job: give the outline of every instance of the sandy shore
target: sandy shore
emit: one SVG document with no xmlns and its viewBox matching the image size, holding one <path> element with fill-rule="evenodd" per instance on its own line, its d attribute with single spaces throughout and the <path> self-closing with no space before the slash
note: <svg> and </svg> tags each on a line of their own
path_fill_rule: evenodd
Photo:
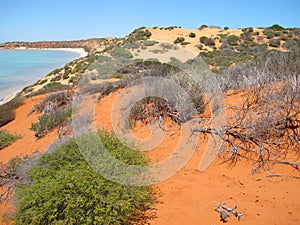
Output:
<svg viewBox="0 0 300 225">
<path fill-rule="evenodd" d="M 79 56 L 75 59 L 80 58 L 87 56 L 89 54 L 82 48 L 25 48 L 27 49 L 20 48 L 16 48 L 13 50 L 19 50 L 17 49 L 24 50 L 43 50 L 58 51 L 62 51 L 73 52 L 79 54 Z"/>
</svg>

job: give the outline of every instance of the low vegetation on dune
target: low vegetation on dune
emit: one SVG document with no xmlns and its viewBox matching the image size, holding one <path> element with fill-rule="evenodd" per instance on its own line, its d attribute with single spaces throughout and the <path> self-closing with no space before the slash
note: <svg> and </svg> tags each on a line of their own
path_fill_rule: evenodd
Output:
<svg viewBox="0 0 300 225">
<path fill-rule="evenodd" d="M 17 135 L 15 135 L 11 134 L 4 130 L 0 130 L 0 150 L 9 145 L 17 140 L 21 138 L 21 136 Z"/>
<path fill-rule="evenodd" d="M 34 106 L 30 113 L 37 112 L 42 114 L 38 118 L 37 122 L 31 124 L 31 130 L 35 131 L 35 135 L 38 139 L 42 137 L 50 131 L 59 126 L 62 127 L 67 122 L 70 117 L 71 119 L 72 111 L 72 106 L 71 108 L 72 100 L 72 92 L 58 92 L 47 95 L 43 101 Z"/>
<path fill-rule="evenodd" d="M 93 224 L 135 224 L 140 220 L 143 213 L 147 208 L 151 206 L 151 192 L 149 187 L 140 187 L 123 185 L 107 180 L 90 167 L 84 159 L 80 152 L 75 140 L 70 140 L 69 142 L 61 146 L 52 154 L 46 154 L 41 157 L 37 166 L 27 171 L 27 179 L 29 181 L 18 186 L 17 190 L 18 208 L 15 220 L 15 224 Z M 111 134 L 100 130 L 99 135 L 106 149 L 115 157 L 124 162 L 134 165 L 145 165 L 147 160 L 140 152 L 131 150 L 130 148 L 126 147 Z"/>
</svg>

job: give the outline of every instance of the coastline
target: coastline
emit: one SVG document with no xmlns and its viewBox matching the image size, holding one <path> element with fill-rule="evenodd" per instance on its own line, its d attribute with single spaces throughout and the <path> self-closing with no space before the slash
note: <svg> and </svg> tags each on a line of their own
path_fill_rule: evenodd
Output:
<svg viewBox="0 0 300 225">
<path fill-rule="evenodd" d="M 80 58 L 85 57 L 88 55 L 88 51 L 87 53 L 83 48 L 28 48 L 20 47 L 21 48 L 4 49 L 7 50 L 43 50 L 56 51 L 60 51 L 71 52 L 79 54 L 79 55 L 76 59 Z"/>
<path fill-rule="evenodd" d="M 77 53 L 79 55 L 71 61 L 81 58 L 85 57 L 89 54 L 82 48 L 24 48 L 20 47 L 22 48 L 4 49 L 2 50 L 42 50 L 57 51 L 61 51 Z M 10 101 L 18 95 L 27 85 L 26 86 L 18 88 L 15 88 L 15 90 L 8 90 L 7 93 L 4 98 L 0 99 L 0 105 L 2 105 Z M 45 75 L 41 75 L 41 77 L 40 79 L 44 77 Z M 32 85 L 34 82 L 33 80 L 33 82 Z"/>
</svg>

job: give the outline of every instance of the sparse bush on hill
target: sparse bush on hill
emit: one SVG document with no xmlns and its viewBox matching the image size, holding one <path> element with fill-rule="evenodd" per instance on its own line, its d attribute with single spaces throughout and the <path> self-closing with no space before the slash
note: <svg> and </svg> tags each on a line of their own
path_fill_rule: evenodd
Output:
<svg viewBox="0 0 300 225">
<path fill-rule="evenodd" d="M 200 43 L 204 43 L 204 41 L 208 38 L 205 36 L 201 36 L 199 39 Z"/>
<path fill-rule="evenodd" d="M 208 27 L 208 26 L 204 24 L 200 26 L 199 29 L 200 30 Z"/>
<path fill-rule="evenodd" d="M 285 28 L 277 24 L 275 24 L 267 28 L 268 29 L 279 31 L 285 30 Z"/>
<path fill-rule="evenodd" d="M 224 30 L 228 30 L 230 28 L 226 26 L 225 25 Z"/>
<path fill-rule="evenodd" d="M 32 168 L 27 171 L 28 182 L 17 187 L 17 194 L 18 206 L 15 221 L 16 225 L 20 224 L 24 225 L 29 224 L 67 224 L 71 225 L 92 224 L 101 224 L 105 225 L 114 224 L 136 224 L 140 222 L 146 222 L 143 213 L 149 207 L 152 200 L 150 189 L 148 187 L 130 186 L 123 185 L 107 180 L 90 167 L 83 157 L 75 140 L 71 140 L 57 149 L 53 154 L 44 154 L 38 161 L 38 165 Z M 99 137 L 106 149 L 112 156 L 125 163 L 133 165 L 146 165 L 147 160 L 139 151 L 135 151 L 125 146 L 116 138 L 111 134 L 101 131 Z M 98 134 L 85 134 L 84 138 L 88 140 Z M 130 176 L 130 174 L 123 174 L 123 176 Z M 113 162 L 110 168 L 114 168 Z M 96 157 L 95 160 L 101 160 Z"/>
<path fill-rule="evenodd" d="M 269 46 L 272 47 L 280 47 L 280 39 L 270 39 L 269 42 Z"/>
<path fill-rule="evenodd" d="M 190 33 L 189 34 L 190 39 L 191 38 L 195 38 L 196 36 L 196 34 L 192 32 Z"/>
<path fill-rule="evenodd" d="M 71 93 L 59 92 L 58 93 L 48 94 L 42 102 L 34 106 L 30 113 L 37 111 L 38 112 L 43 114 L 38 118 L 38 122 L 31 124 L 31 130 L 35 131 L 35 136 L 39 138 L 42 137 L 57 126 L 61 126 L 70 118 L 72 114 L 71 103 Z"/>
<path fill-rule="evenodd" d="M 234 46 L 238 45 L 239 37 L 235 35 L 229 35 L 227 38 L 228 43 L 232 46 Z"/>
<path fill-rule="evenodd" d="M 113 49 L 109 52 L 112 57 L 117 58 L 133 58 L 132 54 L 130 53 L 131 52 L 121 47 L 117 47 Z"/>
<path fill-rule="evenodd" d="M 177 44 L 185 41 L 185 38 L 183 37 L 178 37 L 174 40 L 174 44 Z"/>
<path fill-rule="evenodd" d="M 0 150 L 1 150 L 7 146 L 21 138 L 21 137 L 22 136 L 16 135 L 11 134 L 4 130 L 0 130 Z"/>
</svg>

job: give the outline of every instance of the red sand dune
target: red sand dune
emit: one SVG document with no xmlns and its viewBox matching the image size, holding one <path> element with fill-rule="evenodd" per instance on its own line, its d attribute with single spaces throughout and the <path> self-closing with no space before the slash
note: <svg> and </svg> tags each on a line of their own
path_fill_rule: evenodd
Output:
<svg viewBox="0 0 300 225">
<path fill-rule="evenodd" d="M 218 202 L 226 202 L 227 207 L 231 207 L 236 204 L 240 213 L 244 214 L 244 218 L 239 221 L 235 217 L 231 216 L 228 221 L 229 224 L 300 224 L 300 197 L 299 193 L 300 187 L 300 180 L 289 176 L 299 174 L 299 172 L 292 168 L 287 166 L 278 166 L 274 169 L 274 173 L 279 173 L 285 175 L 281 177 L 267 177 L 267 171 L 253 176 L 249 176 L 253 166 L 245 160 L 239 161 L 235 166 L 224 162 L 220 159 L 216 159 L 210 167 L 203 172 L 198 171 L 199 164 L 207 144 L 207 139 L 200 139 L 197 149 L 188 164 L 174 176 L 164 182 L 154 185 L 157 192 L 157 199 L 159 203 L 156 205 L 155 216 L 157 217 L 149 221 L 153 225 L 213 224 L 223 224 L 218 214 L 214 209 Z M 180 127 L 167 119 L 166 126 L 168 131 L 162 143 L 156 148 L 147 154 L 152 158 L 159 161 L 167 157 L 169 153 L 173 151 L 178 141 Z M 117 91 L 104 98 L 95 106 L 96 126 L 112 130 L 111 109 L 119 92 Z M 145 138 L 149 133 L 149 129 L 143 123 L 138 123 L 133 130 L 137 137 Z M 240 93 L 226 98 L 225 101 L 227 105 L 240 101 Z"/>
<path fill-rule="evenodd" d="M 293 175 L 299 176 L 299 172 L 291 167 L 281 165 L 275 168 L 274 173 L 282 173 L 283 177 L 267 177 L 267 172 L 249 176 L 253 165 L 243 159 L 233 166 L 217 158 L 208 169 L 203 172 L 198 171 L 199 163 L 204 153 L 207 143 L 207 139 L 200 138 L 197 149 L 189 162 L 175 175 L 167 180 L 153 186 L 157 192 L 156 196 L 158 202 L 155 210 L 148 213 L 155 213 L 155 218 L 149 221 L 152 225 L 197 224 L 223 224 L 218 214 L 214 209 L 218 202 L 226 202 L 227 207 L 231 207 L 236 204 L 240 213 L 245 217 L 239 221 L 232 215 L 227 224 L 300 224 L 300 218 L 300 180 L 290 176 Z M 0 151 L 1 162 L 7 162 L 13 157 L 19 155 L 23 156 L 37 150 L 43 151 L 57 138 L 56 130 L 38 140 L 34 136 L 34 132 L 29 130 L 31 123 L 37 120 L 37 114 L 27 115 L 31 108 L 44 97 L 38 96 L 27 100 L 16 111 L 16 119 L 2 128 L 12 133 L 23 135 L 23 138 Z M 168 156 L 177 144 L 180 135 L 179 131 L 180 127 L 176 124 L 167 119 L 166 124 L 167 133 L 161 144 L 147 155 L 155 161 L 160 161 Z M 120 91 L 116 91 L 101 100 L 95 107 L 95 124 L 99 127 L 112 130 L 111 109 Z M 149 136 L 149 128 L 139 121 L 133 131 L 136 136 L 143 138 Z M 0 213 L 13 211 L 12 204 L 0 205 Z M 227 103 L 239 100 L 236 94 L 226 98 Z"/>
</svg>

